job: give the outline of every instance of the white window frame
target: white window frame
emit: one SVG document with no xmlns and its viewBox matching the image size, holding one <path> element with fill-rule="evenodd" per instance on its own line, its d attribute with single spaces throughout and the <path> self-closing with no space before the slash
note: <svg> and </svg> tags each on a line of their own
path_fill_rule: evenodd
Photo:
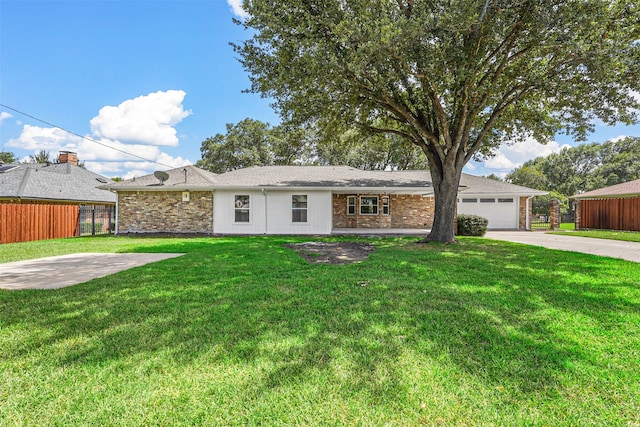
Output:
<svg viewBox="0 0 640 427">
<path fill-rule="evenodd" d="M 251 196 L 247 194 L 235 194 L 234 197 L 234 222 L 237 223 L 242 224 L 251 222 Z M 238 214 L 244 212 L 242 211 L 246 211 L 247 219 L 245 220 L 238 220 Z M 246 198 L 246 203 L 244 203 L 242 198 Z"/>
<path fill-rule="evenodd" d="M 292 223 L 308 223 L 308 195 L 304 194 L 299 194 L 297 195 L 292 195 Z M 304 203 L 304 207 L 296 207 L 296 198 L 301 198 L 304 197 L 304 202 L 299 203 Z M 296 220 L 295 214 L 296 212 L 300 213 L 304 212 L 304 220 L 300 219 Z"/>
<path fill-rule="evenodd" d="M 360 199 L 360 215 L 367 215 L 371 216 L 380 214 L 379 213 L 379 200 L 378 196 L 361 196 Z M 363 212 L 363 208 L 366 208 L 364 207 L 371 208 L 376 212 Z M 376 202 L 370 204 L 368 203 L 366 204 L 362 202 L 365 200 L 373 200 Z"/>
<path fill-rule="evenodd" d="M 356 196 L 347 196 L 347 215 L 351 216 L 356 215 L 356 210 L 357 205 Z M 353 208 L 353 212 L 350 212 L 350 208 Z"/>
<path fill-rule="evenodd" d="M 382 215 L 390 215 L 390 197 L 388 196 L 382 196 Z"/>
</svg>

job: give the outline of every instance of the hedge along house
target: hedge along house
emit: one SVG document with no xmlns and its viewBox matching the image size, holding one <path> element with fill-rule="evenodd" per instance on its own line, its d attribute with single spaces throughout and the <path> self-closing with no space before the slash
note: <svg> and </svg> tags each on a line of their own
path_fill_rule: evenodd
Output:
<svg viewBox="0 0 640 427">
<path fill-rule="evenodd" d="M 9 243 L 76 236 L 80 234 L 80 223 L 85 220 L 80 217 L 80 213 L 85 207 L 92 211 L 96 207 L 105 208 L 98 211 L 106 217 L 94 219 L 108 230 L 111 218 L 108 207 L 113 211 L 116 199 L 115 195 L 97 187 L 108 183 L 110 179 L 77 166 L 77 156 L 72 152 L 62 151 L 59 156 L 58 163 L 40 164 L 0 164 L 0 243 Z"/>
<path fill-rule="evenodd" d="M 434 200 L 429 171 L 366 171 L 344 166 L 274 166 L 245 168 L 217 175 L 192 166 L 166 171 L 165 181 L 153 175 L 102 186 L 117 193 L 118 205 L 117 233 L 174 233 L 223 234 L 327 234 L 339 232 L 413 230 L 429 230 L 433 224 Z M 464 175 L 459 195 L 469 194 L 468 200 L 475 197 L 477 203 L 463 202 L 470 207 L 463 212 L 474 214 L 481 212 L 489 215 L 489 228 L 527 228 L 530 209 L 529 198 L 543 192 L 487 179 Z M 487 208 L 489 203 L 480 199 L 493 200 L 492 210 Z"/>
<path fill-rule="evenodd" d="M 601 229 L 635 231 L 640 231 L 640 179 L 572 196 L 571 199 L 575 200 L 575 229 Z"/>
</svg>

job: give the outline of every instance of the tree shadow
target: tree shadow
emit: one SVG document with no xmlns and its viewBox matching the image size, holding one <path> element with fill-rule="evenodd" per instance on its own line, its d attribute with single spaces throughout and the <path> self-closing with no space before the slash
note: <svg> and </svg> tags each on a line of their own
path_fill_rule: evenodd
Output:
<svg viewBox="0 0 640 427">
<path fill-rule="evenodd" d="M 572 335 L 559 332 L 555 316 L 585 316 L 605 328 L 615 328 L 625 315 L 640 313 L 638 284 L 615 274 L 622 264 L 638 277 L 638 267 L 619 261 L 528 247 L 523 248 L 471 239 L 458 245 L 414 245 L 402 239 L 382 246 L 364 263 L 348 265 L 310 265 L 284 246 L 297 238 L 232 238 L 215 241 L 186 241 L 137 248 L 138 252 L 187 252 L 185 256 L 143 266 L 76 286 L 55 291 L 0 293 L 0 324 L 25 336 L 26 340 L 6 340 L 2 355 L 13 360 L 31 357 L 36 347 L 53 366 L 103 365 L 134 356 L 139 358 L 168 357 L 176 363 L 187 364 L 204 357 L 212 367 L 230 363 L 253 364 L 264 362 L 267 367 L 259 378 L 252 378 L 252 393 L 267 395 L 278 387 L 305 382 L 311 372 L 341 384 L 342 390 L 361 393 L 390 406 L 397 396 L 409 393 L 400 359 L 408 353 L 451 365 L 491 387 L 508 387 L 518 393 L 546 393 L 559 387 L 571 362 L 592 360 L 588 350 Z"/>
</svg>

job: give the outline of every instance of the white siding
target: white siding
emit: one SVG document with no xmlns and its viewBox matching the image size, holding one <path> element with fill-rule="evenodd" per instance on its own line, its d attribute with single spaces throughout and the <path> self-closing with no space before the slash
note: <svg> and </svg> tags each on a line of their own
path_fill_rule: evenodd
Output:
<svg viewBox="0 0 640 427">
<path fill-rule="evenodd" d="M 518 229 L 519 223 L 519 196 L 491 195 L 486 195 L 458 194 L 458 214 L 464 214 L 477 215 L 488 219 L 488 229 Z M 498 202 L 499 199 L 514 199 L 511 203 Z M 481 202 L 482 199 L 494 199 L 492 203 Z M 465 202 L 465 199 L 476 199 L 475 203 Z"/>
<path fill-rule="evenodd" d="M 219 234 L 330 234 L 332 227 L 332 200 L 330 191 L 283 191 L 269 190 L 264 192 L 239 190 L 235 191 L 217 190 L 214 194 L 214 233 Z M 292 195 L 307 195 L 307 223 L 293 223 L 292 218 Z M 250 218 L 248 223 L 235 223 L 235 195 L 250 195 Z"/>
</svg>

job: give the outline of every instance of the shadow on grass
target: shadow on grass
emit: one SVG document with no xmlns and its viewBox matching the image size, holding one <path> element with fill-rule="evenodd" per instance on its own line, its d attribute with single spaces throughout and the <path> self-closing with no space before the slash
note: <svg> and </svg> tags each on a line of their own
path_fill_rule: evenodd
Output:
<svg viewBox="0 0 640 427">
<path fill-rule="evenodd" d="M 379 250 L 364 263 L 334 266 L 309 264 L 282 245 L 307 238 L 252 238 L 200 239 L 139 246 L 138 252 L 187 252 L 185 256 L 129 270 L 78 286 L 47 293 L 43 291 L 0 293 L 0 325 L 24 335 L 18 340 L 4 340 L 2 357 L 16 359 L 32 357 L 34 351 L 41 352 L 43 360 L 55 366 L 102 365 L 131 357 L 159 358 L 167 363 L 187 364 L 205 358 L 211 366 L 264 364 L 268 367 L 260 378 L 252 378 L 251 394 L 270 393 L 276 387 L 304 382 L 312 372 L 340 384 L 344 393 L 363 393 L 387 405 L 408 391 L 406 367 L 399 361 L 408 354 L 420 360 L 454 365 L 456 369 L 491 387 L 505 386 L 522 393 L 557 389 L 560 378 L 573 362 L 597 363 L 581 341 L 580 332 L 562 324 L 583 317 L 617 335 L 623 316 L 639 313 L 638 267 L 630 263 L 476 239 L 464 240 L 460 245 L 416 245 L 408 240 L 379 240 Z M 628 276 L 620 275 L 620 268 L 628 268 Z"/>
</svg>

